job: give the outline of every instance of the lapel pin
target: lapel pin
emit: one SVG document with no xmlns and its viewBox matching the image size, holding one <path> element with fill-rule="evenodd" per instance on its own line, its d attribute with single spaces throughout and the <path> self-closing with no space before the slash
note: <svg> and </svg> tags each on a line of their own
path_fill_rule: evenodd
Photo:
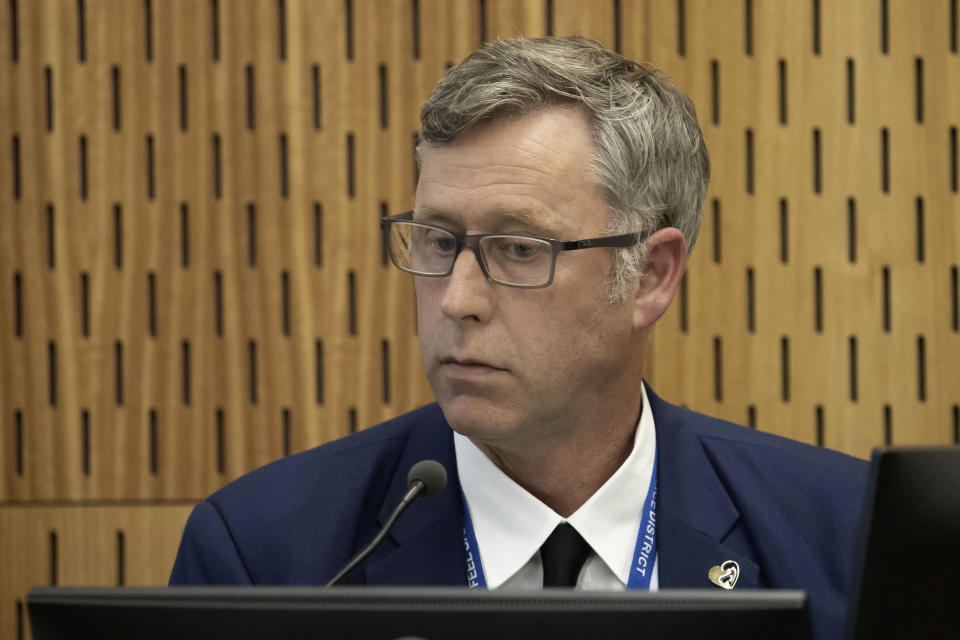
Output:
<svg viewBox="0 0 960 640">
<path fill-rule="evenodd" d="M 714 566 L 709 570 L 708 575 L 710 582 L 726 590 L 733 589 L 738 579 L 740 570 L 738 563 L 732 560 L 727 560 L 719 566 Z"/>
</svg>

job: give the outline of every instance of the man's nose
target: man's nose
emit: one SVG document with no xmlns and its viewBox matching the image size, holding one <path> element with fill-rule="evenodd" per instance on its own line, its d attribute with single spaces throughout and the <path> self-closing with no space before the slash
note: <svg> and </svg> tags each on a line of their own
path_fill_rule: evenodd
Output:
<svg viewBox="0 0 960 640">
<path fill-rule="evenodd" d="M 457 322 L 471 319 L 485 323 L 490 317 L 492 288 L 496 285 L 489 281 L 482 269 L 477 254 L 472 249 L 463 249 L 457 257 L 451 275 L 446 278 L 446 286 L 440 301 L 441 310 L 449 318 Z"/>
</svg>

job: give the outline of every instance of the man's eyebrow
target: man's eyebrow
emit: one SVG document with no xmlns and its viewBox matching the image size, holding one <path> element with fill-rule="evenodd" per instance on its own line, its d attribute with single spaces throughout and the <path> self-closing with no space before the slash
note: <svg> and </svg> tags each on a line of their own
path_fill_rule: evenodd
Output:
<svg viewBox="0 0 960 640">
<path fill-rule="evenodd" d="M 496 232 L 497 227 L 513 223 L 525 227 L 524 232 L 547 238 L 558 238 L 558 232 L 554 227 L 545 225 L 537 220 L 534 212 L 529 209 L 494 209 L 485 212 L 480 216 L 483 225 L 492 232 Z M 456 224 L 459 220 L 458 216 L 430 208 L 420 208 L 414 210 L 413 219 L 418 221 L 440 223 L 445 222 Z"/>
</svg>

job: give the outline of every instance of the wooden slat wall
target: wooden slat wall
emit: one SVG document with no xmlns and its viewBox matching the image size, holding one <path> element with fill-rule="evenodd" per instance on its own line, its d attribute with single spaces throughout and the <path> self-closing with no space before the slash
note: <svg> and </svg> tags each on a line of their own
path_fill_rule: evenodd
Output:
<svg viewBox="0 0 960 640">
<path fill-rule="evenodd" d="M 487 39 L 524 35 L 583 33 L 662 69 L 694 99 L 711 150 L 713 175 L 702 231 L 680 298 L 658 328 L 651 350 L 656 390 L 674 403 L 864 457 L 877 443 L 950 443 L 960 439 L 960 311 L 958 305 L 960 66 L 957 50 L 957 0 L 768 1 L 756 0 L 393 0 L 9 0 L 0 11 L 0 510 L 0 637 L 29 637 L 17 608 L 30 584 L 48 584 L 56 557 L 58 584 L 116 584 L 121 561 L 127 585 L 164 582 L 189 505 L 231 479 L 259 465 L 401 413 L 431 399 L 419 365 L 411 282 L 384 262 L 376 220 L 412 204 L 418 108 L 444 70 Z"/>
</svg>

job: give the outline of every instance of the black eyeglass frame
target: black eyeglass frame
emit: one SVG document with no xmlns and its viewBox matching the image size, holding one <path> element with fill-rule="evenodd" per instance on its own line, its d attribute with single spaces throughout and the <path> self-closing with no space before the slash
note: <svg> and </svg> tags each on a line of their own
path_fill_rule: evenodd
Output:
<svg viewBox="0 0 960 640">
<path fill-rule="evenodd" d="M 401 271 L 424 277 L 449 277 L 452 273 L 457 259 L 464 248 L 472 249 L 486 278 L 490 281 L 503 286 L 527 289 L 546 288 L 553 283 L 557 255 L 561 252 L 603 247 L 620 248 L 631 247 L 644 240 L 649 234 L 645 232 L 635 232 L 624 234 L 569 241 L 527 235 L 495 233 L 485 234 L 464 234 L 431 224 L 413 221 L 413 210 L 380 219 L 380 227 L 384 234 L 384 241 L 392 262 Z M 479 245 L 482 240 L 489 237 L 504 238 L 519 238 L 535 240 L 548 243 L 552 251 L 550 273 L 546 283 L 535 285 L 525 285 L 506 282 L 493 277 L 490 273 Z M 390 239 L 391 227 L 396 222 L 410 223 L 426 228 L 441 231 L 452 235 L 456 241 L 456 250 L 449 270 L 444 273 L 423 273 L 401 266 L 394 253 Z"/>
</svg>

